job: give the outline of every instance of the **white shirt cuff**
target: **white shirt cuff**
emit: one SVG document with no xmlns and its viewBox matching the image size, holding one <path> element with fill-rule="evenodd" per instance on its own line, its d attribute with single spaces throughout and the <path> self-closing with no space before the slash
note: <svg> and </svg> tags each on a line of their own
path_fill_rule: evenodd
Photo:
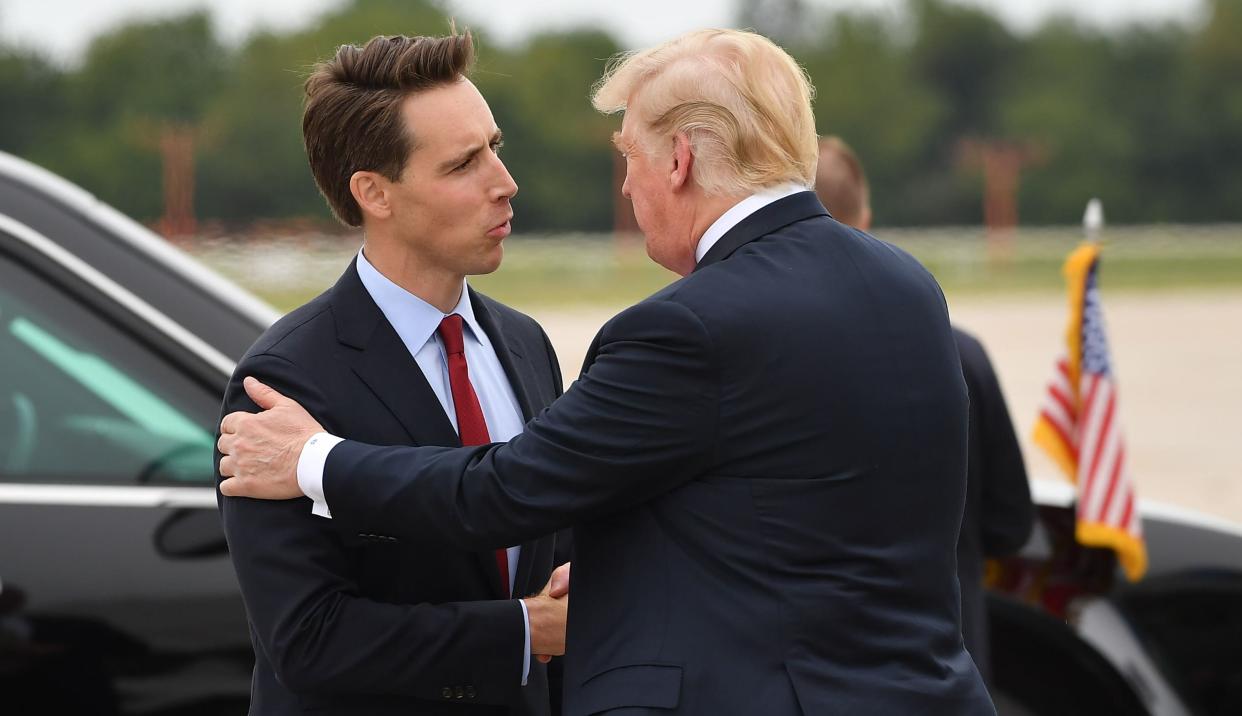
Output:
<svg viewBox="0 0 1242 716">
<path fill-rule="evenodd" d="M 531 642 L 529 616 L 528 608 L 523 599 L 517 599 L 522 609 L 525 628 L 525 641 L 523 653 L 523 670 L 521 682 L 521 686 L 526 686 L 528 681 L 530 667 L 531 653 Z"/>
<path fill-rule="evenodd" d="M 344 440 L 323 431 L 310 437 L 302 448 L 297 467 L 297 476 L 299 487 L 305 495 L 313 500 L 312 514 L 331 519 L 331 513 L 325 499 L 323 485 L 323 475 L 328 455 L 332 448 Z"/>
</svg>

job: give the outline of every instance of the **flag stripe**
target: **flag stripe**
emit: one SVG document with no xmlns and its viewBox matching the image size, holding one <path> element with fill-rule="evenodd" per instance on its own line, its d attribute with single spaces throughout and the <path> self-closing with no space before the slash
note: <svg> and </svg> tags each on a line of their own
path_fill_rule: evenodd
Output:
<svg viewBox="0 0 1242 716">
<path fill-rule="evenodd" d="M 1069 437 L 1060 423 L 1045 411 L 1040 414 L 1045 420 L 1047 425 L 1051 428 L 1055 434 L 1074 458 L 1077 459 L 1077 454 L 1075 446 L 1073 442 Z"/>
<path fill-rule="evenodd" d="M 1090 376 L 1085 379 L 1088 384 L 1087 389 L 1083 391 L 1087 396 L 1083 403 L 1083 409 L 1079 417 L 1080 442 L 1079 465 L 1079 486 L 1084 492 L 1089 489 L 1090 485 L 1089 479 L 1090 475 L 1088 468 L 1098 449 L 1098 445 L 1103 437 L 1099 429 L 1099 423 L 1102 416 L 1101 406 L 1096 402 L 1095 398 L 1101 384 L 1097 376 Z"/>
<path fill-rule="evenodd" d="M 1046 401 L 1041 413 L 1047 417 L 1050 421 L 1055 422 L 1058 427 L 1065 435 L 1068 440 L 1072 439 L 1074 429 L 1075 421 L 1070 415 L 1066 414 L 1060 404 L 1053 401 Z"/>
<path fill-rule="evenodd" d="M 1132 491 L 1125 478 L 1124 469 L 1124 445 L 1119 445 L 1117 455 L 1112 468 L 1108 473 L 1108 488 L 1100 515 L 1101 520 L 1113 525 L 1124 527 L 1124 523 L 1120 522 L 1118 518 L 1126 498 Z"/>
<path fill-rule="evenodd" d="M 1141 534 L 1138 529 L 1137 521 L 1133 528 L 1128 528 L 1132 519 L 1135 517 L 1134 508 L 1134 496 L 1132 492 L 1128 495 L 1125 505 L 1122 518 L 1118 523 L 1124 527 L 1127 527 L 1127 530 L 1136 536 L 1140 536 Z"/>
<path fill-rule="evenodd" d="M 1101 520 L 1106 512 L 1109 501 L 1113 492 L 1108 479 L 1114 473 L 1114 466 L 1122 464 L 1119 460 L 1121 449 L 1121 442 L 1120 437 L 1115 431 L 1101 438 L 1105 441 L 1104 447 L 1096 454 L 1104 456 L 1100 461 L 1099 469 L 1086 478 L 1087 484 L 1083 491 L 1083 500 L 1088 508 L 1086 515 L 1093 520 Z"/>
<path fill-rule="evenodd" d="M 1123 513 L 1122 525 L 1125 530 L 1137 538 L 1141 539 L 1142 535 L 1142 530 L 1141 519 L 1138 511 L 1134 509 L 1133 497 L 1127 504 L 1125 511 Z"/>
<path fill-rule="evenodd" d="M 1092 515 L 1097 510 L 1102 514 L 1108 486 L 1105 481 L 1100 479 L 1099 471 L 1103 458 L 1107 455 L 1111 458 L 1116 452 L 1119 439 L 1116 433 L 1109 431 L 1112 426 L 1114 399 L 1106 384 L 1101 397 L 1104 403 L 1098 427 L 1092 433 L 1097 437 L 1093 452 L 1081 456 L 1088 466 L 1083 484 L 1088 506 L 1094 509 Z M 1111 468 L 1112 461 L 1103 462 L 1105 469 Z"/>
<path fill-rule="evenodd" d="M 1049 386 L 1049 396 L 1052 402 L 1060 406 L 1063 410 L 1066 416 L 1073 416 L 1076 411 L 1070 399 L 1065 393 L 1065 389 L 1063 386 L 1054 384 Z"/>
<path fill-rule="evenodd" d="M 1125 511 L 1125 506 L 1131 502 L 1133 492 L 1132 487 L 1129 483 L 1119 483 L 1119 489 L 1112 495 L 1113 499 L 1109 501 L 1101 515 L 1100 521 L 1121 528 L 1125 527 L 1121 518 Z"/>
</svg>

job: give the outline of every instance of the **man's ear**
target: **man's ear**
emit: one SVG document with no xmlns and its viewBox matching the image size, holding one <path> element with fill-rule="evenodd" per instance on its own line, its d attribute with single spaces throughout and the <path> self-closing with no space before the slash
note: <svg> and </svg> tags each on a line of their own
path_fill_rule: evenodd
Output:
<svg viewBox="0 0 1242 716">
<path fill-rule="evenodd" d="M 390 203 L 389 188 L 390 182 L 381 175 L 370 171 L 357 171 L 351 176 L 349 185 L 351 193 L 364 215 L 379 219 L 387 219 L 392 215 L 392 209 Z"/>
<path fill-rule="evenodd" d="M 865 232 L 870 232 L 873 218 L 872 211 L 870 206 L 865 206 L 862 211 L 858 227 L 856 227 Z"/>
<path fill-rule="evenodd" d="M 694 157 L 688 136 L 683 132 L 678 132 L 673 137 L 673 162 L 669 177 L 671 188 L 675 191 L 688 186 L 691 180 Z"/>
</svg>

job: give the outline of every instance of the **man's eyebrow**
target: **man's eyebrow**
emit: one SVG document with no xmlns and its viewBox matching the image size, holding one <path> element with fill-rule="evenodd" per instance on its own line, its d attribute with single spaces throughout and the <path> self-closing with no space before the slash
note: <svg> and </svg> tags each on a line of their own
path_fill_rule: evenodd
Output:
<svg viewBox="0 0 1242 716">
<path fill-rule="evenodd" d="M 438 167 L 439 171 L 443 172 L 448 171 L 468 161 L 485 148 L 485 147 L 476 145 L 470 147 L 457 155 L 441 163 Z M 499 143 L 503 141 L 503 132 L 498 128 L 489 140 L 488 146 Z"/>
</svg>

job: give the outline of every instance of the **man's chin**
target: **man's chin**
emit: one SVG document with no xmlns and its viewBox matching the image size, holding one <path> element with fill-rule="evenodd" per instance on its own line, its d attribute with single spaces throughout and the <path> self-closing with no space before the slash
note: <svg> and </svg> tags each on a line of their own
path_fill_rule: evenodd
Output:
<svg viewBox="0 0 1242 716">
<path fill-rule="evenodd" d="M 647 248 L 647 255 L 656 264 L 680 276 L 686 276 L 694 269 L 695 263 L 693 255 L 689 256 L 670 256 L 662 252 L 652 251 L 652 244 L 648 241 Z"/>
<path fill-rule="evenodd" d="M 503 257 L 503 245 L 497 245 L 493 251 L 479 261 L 466 272 L 467 275 L 485 275 L 490 274 L 496 271 L 500 268 Z"/>
</svg>

